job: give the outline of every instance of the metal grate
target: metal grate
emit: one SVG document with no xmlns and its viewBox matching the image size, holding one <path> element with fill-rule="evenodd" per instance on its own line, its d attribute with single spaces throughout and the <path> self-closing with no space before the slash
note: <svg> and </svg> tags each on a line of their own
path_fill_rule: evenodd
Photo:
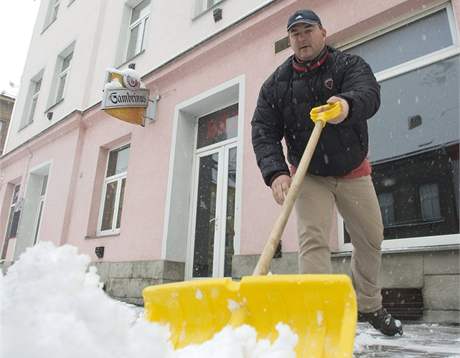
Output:
<svg viewBox="0 0 460 358">
<path fill-rule="evenodd" d="M 417 288 L 392 288 L 390 289 L 382 288 L 382 304 L 393 317 L 403 320 L 417 320 L 422 318 L 423 314 L 423 299 L 422 290 Z"/>
</svg>

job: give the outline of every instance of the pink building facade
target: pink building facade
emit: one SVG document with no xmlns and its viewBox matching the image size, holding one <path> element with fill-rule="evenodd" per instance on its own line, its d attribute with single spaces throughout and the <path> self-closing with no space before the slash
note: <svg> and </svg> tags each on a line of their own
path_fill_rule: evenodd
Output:
<svg viewBox="0 0 460 358">
<path fill-rule="evenodd" d="M 155 119 L 142 127 L 122 122 L 106 115 L 98 104 L 82 110 L 75 109 L 58 122 L 0 157 L 0 227 L 3 263 L 6 268 L 26 249 L 41 241 L 51 241 L 58 245 L 70 244 L 89 255 L 98 268 L 108 293 L 125 301 L 141 303 L 141 289 L 148 285 L 204 277 L 240 276 L 250 274 L 279 211 L 257 168 L 251 144 L 251 120 L 260 87 L 273 70 L 292 53 L 286 43 L 286 18 L 296 9 L 309 7 L 319 13 L 328 32 L 328 44 L 343 50 L 361 55 L 370 63 L 382 87 L 382 108 L 369 123 L 371 140 L 370 158 L 374 168 L 374 179 L 385 224 L 382 283 L 388 295 L 405 294 L 421 297 L 412 311 L 399 301 L 397 306 L 408 317 L 440 322 L 460 322 L 459 212 L 458 183 L 460 43 L 459 35 L 460 1 L 404 0 L 374 1 L 285 1 L 274 1 L 163 65 L 143 74 L 142 80 L 153 95 L 159 95 Z M 284 234 L 281 250 L 272 267 L 272 272 L 289 273 L 297 271 L 295 219 L 293 215 Z M 352 250 L 339 215 L 331 224 L 335 228 L 330 242 L 336 272 L 346 272 Z M 221 7 L 225 17 L 225 1 Z"/>
</svg>

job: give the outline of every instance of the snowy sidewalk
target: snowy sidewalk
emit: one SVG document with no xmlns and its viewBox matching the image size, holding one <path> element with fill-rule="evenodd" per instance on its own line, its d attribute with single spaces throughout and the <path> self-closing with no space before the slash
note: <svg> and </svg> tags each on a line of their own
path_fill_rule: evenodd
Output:
<svg viewBox="0 0 460 358">
<path fill-rule="evenodd" d="M 460 327 L 456 326 L 444 326 L 433 324 L 404 324 L 404 335 L 395 337 L 387 337 L 380 334 L 367 324 L 363 323 L 358 323 L 358 335 L 355 340 L 355 351 L 354 356 L 362 358 L 365 357 L 405 358 L 426 357 L 436 358 L 455 357 L 460 357 Z"/>
</svg>

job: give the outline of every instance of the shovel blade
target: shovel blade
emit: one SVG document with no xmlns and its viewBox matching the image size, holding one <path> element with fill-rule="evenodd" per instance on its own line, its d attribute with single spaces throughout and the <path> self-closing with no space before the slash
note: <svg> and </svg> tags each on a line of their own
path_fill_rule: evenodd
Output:
<svg viewBox="0 0 460 358">
<path fill-rule="evenodd" d="M 298 337 L 296 349 L 297 357 L 352 357 L 357 315 L 356 306 L 356 297 L 349 277 L 345 275 L 272 275 L 268 276 L 248 276 L 237 282 L 230 279 L 208 279 L 145 287 L 143 294 L 147 321 L 169 325 L 171 332 L 171 342 L 177 349 L 190 344 L 198 344 L 210 339 L 227 325 L 236 327 L 245 323 L 255 328 L 259 339 L 268 339 L 273 342 L 277 337 L 276 325 L 281 322 L 287 324 Z"/>
</svg>

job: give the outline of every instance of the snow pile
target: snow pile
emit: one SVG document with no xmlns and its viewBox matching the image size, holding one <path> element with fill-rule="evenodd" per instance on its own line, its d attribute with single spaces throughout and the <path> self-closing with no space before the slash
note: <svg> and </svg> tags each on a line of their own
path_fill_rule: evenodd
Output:
<svg viewBox="0 0 460 358">
<path fill-rule="evenodd" d="M 9 270 L 6 276 L 0 275 L 0 356 L 12 358 L 47 358 L 51 357 L 70 358 L 78 357 L 105 358 L 151 357 L 180 358 L 190 357 L 273 358 L 295 357 L 294 348 L 298 337 L 285 325 L 278 325 L 279 338 L 272 344 L 268 341 L 256 341 L 256 332 L 250 327 L 244 326 L 234 329 L 227 327 L 216 335 L 213 339 L 201 345 L 191 346 L 175 351 L 168 341 L 169 331 L 165 327 L 147 322 L 141 317 L 137 317 L 135 310 L 130 306 L 112 299 L 105 294 L 101 287 L 101 283 L 94 267 L 88 268 L 90 261 L 89 257 L 78 254 L 76 248 L 69 245 L 58 247 L 46 242 L 42 242 L 32 248 L 27 250 Z"/>
</svg>

